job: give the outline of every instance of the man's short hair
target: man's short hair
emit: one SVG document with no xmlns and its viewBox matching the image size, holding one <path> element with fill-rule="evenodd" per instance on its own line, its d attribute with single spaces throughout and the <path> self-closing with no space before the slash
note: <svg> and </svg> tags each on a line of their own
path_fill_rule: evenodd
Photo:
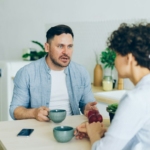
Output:
<svg viewBox="0 0 150 150">
<path fill-rule="evenodd" d="M 150 23 L 148 23 L 144 24 L 144 23 L 128 25 L 125 23 L 124 23 L 120 25 L 120 27 L 116 30 L 114 31 L 108 39 L 107 44 L 109 48 L 124 56 L 130 53 L 134 56 L 136 61 L 137 61 L 137 65 L 150 69 Z"/>
<path fill-rule="evenodd" d="M 59 35 L 64 33 L 69 34 L 73 35 L 72 36 L 73 39 L 74 37 L 74 35 L 72 30 L 69 26 L 65 25 L 59 25 L 52 27 L 48 30 L 46 35 L 47 41 L 47 42 L 52 39 L 53 39 L 55 35 Z"/>
</svg>

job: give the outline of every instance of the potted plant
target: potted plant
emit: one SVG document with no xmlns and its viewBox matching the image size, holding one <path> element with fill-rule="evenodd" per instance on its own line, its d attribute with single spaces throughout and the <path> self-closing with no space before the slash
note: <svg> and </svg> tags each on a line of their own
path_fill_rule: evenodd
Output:
<svg viewBox="0 0 150 150">
<path fill-rule="evenodd" d="M 114 62 L 116 57 L 116 53 L 110 49 L 108 48 L 105 49 L 105 50 L 101 52 L 100 59 L 101 63 L 104 64 L 104 68 L 110 68 L 111 70 L 111 77 L 112 75 L 112 71 L 114 67 Z"/>
<path fill-rule="evenodd" d="M 118 107 L 118 104 L 116 103 L 109 105 L 108 106 L 106 109 L 109 114 L 110 118 L 110 122 L 111 122 L 113 118 Z"/>
<path fill-rule="evenodd" d="M 39 47 L 40 45 L 41 50 L 39 51 L 34 51 L 36 50 L 32 51 L 28 52 L 30 53 L 26 53 L 22 55 L 22 58 L 25 59 L 29 57 L 30 57 L 30 60 L 35 60 L 39 59 L 43 57 L 48 53 L 45 52 L 45 48 L 44 47 L 40 42 L 36 41 L 32 41 L 33 43 L 38 45 Z"/>
<path fill-rule="evenodd" d="M 103 78 L 103 90 L 108 91 L 113 89 L 114 87 L 115 89 L 116 80 L 112 78 L 112 71 L 114 67 L 115 64 L 114 63 L 116 57 L 116 53 L 110 49 L 108 48 L 105 49 L 105 50 L 101 52 L 100 59 L 101 63 L 104 64 L 104 69 L 106 68 L 110 68 L 110 75 L 105 75 Z"/>
</svg>

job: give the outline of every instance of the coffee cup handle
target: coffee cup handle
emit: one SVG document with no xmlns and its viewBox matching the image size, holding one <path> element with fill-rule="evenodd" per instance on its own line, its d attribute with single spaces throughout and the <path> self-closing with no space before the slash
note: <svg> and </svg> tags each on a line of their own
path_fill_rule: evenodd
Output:
<svg viewBox="0 0 150 150">
<path fill-rule="evenodd" d="M 51 120 L 48 114 L 47 117 L 48 118 Z"/>
<path fill-rule="evenodd" d="M 78 128 L 73 128 L 74 132 L 74 136 L 77 136 L 79 133 L 80 132 L 76 129 Z"/>
</svg>

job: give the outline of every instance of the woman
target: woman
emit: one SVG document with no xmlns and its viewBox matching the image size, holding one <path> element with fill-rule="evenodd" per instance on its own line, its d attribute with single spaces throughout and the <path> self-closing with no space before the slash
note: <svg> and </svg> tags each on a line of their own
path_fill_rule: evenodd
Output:
<svg viewBox="0 0 150 150">
<path fill-rule="evenodd" d="M 145 24 L 147 25 L 142 24 L 134 25 L 121 24 L 118 30 L 114 31 L 108 39 L 107 43 L 109 48 L 116 52 L 115 66 L 118 72 L 119 78 L 128 78 L 132 81 L 135 86 L 135 88 L 131 90 L 122 98 L 120 102 L 114 118 L 107 132 L 102 123 L 96 122 L 90 124 L 86 123 L 80 125 L 76 128 L 81 132 L 84 132 L 89 137 L 92 146 L 92 150 L 150 150 L 150 24 Z"/>
</svg>

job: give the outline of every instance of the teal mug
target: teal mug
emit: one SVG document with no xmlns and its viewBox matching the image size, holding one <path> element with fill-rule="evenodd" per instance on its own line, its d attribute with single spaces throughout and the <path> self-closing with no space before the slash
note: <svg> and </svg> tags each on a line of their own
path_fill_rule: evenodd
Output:
<svg viewBox="0 0 150 150">
<path fill-rule="evenodd" d="M 52 109 L 54 110 L 50 110 L 48 116 L 48 118 L 54 122 L 55 123 L 59 123 L 63 121 L 66 117 L 66 110 L 60 109 Z"/>
<path fill-rule="evenodd" d="M 76 130 L 72 127 L 68 126 L 59 126 L 54 128 L 53 129 L 53 133 L 54 137 L 56 140 L 57 141 L 61 143 L 69 142 L 74 136 L 74 130 Z"/>
</svg>

